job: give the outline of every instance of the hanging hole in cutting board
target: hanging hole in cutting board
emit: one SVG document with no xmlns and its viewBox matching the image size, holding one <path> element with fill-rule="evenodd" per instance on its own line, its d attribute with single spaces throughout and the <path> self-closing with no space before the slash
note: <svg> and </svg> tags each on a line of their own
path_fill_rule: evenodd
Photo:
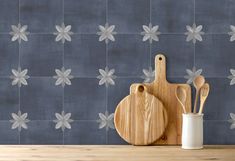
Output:
<svg viewBox="0 0 235 161">
<path fill-rule="evenodd" d="M 143 92 L 144 90 L 144 86 L 140 85 L 138 88 L 139 93 L 140 92 Z"/>
<path fill-rule="evenodd" d="M 159 57 L 160 62 L 162 59 L 162 57 Z"/>
</svg>

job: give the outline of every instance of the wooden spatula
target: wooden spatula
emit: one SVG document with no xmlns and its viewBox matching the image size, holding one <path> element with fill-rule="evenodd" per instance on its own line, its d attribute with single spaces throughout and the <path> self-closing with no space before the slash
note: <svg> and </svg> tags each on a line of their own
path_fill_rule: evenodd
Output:
<svg viewBox="0 0 235 161">
<path fill-rule="evenodd" d="M 203 114 L 202 113 L 204 106 L 206 100 L 208 96 L 210 88 L 208 83 L 206 83 L 201 87 L 200 92 L 200 105 L 199 114 Z"/>
<path fill-rule="evenodd" d="M 186 91 L 184 87 L 180 86 L 179 85 L 176 89 L 175 94 L 177 99 L 180 103 L 182 107 L 183 111 L 183 113 L 187 113 L 185 108 L 186 96 Z"/>
</svg>

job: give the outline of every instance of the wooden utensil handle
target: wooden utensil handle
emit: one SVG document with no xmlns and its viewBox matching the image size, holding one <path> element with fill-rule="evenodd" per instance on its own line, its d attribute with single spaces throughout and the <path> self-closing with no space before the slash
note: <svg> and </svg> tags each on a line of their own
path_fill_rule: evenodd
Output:
<svg viewBox="0 0 235 161">
<path fill-rule="evenodd" d="M 194 105 L 193 113 L 196 113 L 197 108 L 197 104 L 198 100 L 199 90 L 196 90 L 196 95 Z"/>
<path fill-rule="evenodd" d="M 165 81 L 166 79 L 166 59 L 164 55 L 160 54 L 158 54 L 155 58 L 155 82 L 161 81 Z"/>
<path fill-rule="evenodd" d="M 200 105 L 199 112 L 197 113 L 201 114 L 202 114 L 202 113 L 204 106 L 204 102 Z"/>
</svg>

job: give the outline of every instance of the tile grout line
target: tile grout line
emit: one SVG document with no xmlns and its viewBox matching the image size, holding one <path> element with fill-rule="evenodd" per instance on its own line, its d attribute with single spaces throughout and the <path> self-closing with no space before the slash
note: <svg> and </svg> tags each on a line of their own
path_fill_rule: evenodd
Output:
<svg viewBox="0 0 235 161">
<path fill-rule="evenodd" d="M 118 79 L 122 79 L 137 78 L 141 78 L 141 76 L 117 76 Z M 88 77 L 82 77 L 74 76 L 74 79 L 97 79 L 96 76 L 92 77 L 94 76 Z M 227 79 L 227 76 L 206 76 L 206 78 L 214 78 L 223 79 Z M 30 76 L 30 78 L 35 78 L 33 79 L 42 78 L 53 78 L 53 76 Z M 184 78 L 184 75 L 180 76 L 167 76 L 167 78 Z M 0 76 L 0 79 L 10 79 L 9 77 L 11 76 Z"/>
<path fill-rule="evenodd" d="M 193 43 L 193 46 L 194 50 L 193 48 L 194 52 L 193 65 L 195 68 L 196 62 L 196 58 L 195 45 L 197 43 Z M 194 12 L 193 10 L 194 14 L 193 12 L 194 20 L 193 18 L 194 23 L 193 21 L 194 25 L 196 23 L 195 20 L 195 0 L 193 2 Z"/>
<path fill-rule="evenodd" d="M 65 89 L 64 88 L 66 87 L 63 87 L 62 98 L 62 111 L 64 111 L 64 101 Z M 62 0 L 62 23 L 66 23 L 64 21 L 64 0 Z M 63 51 L 62 55 L 63 53 L 62 58 L 62 65 L 64 68 L 64 57 L 65 59 L 64 52 L 64 47 L 65 43 L 62 43 L 63 47 L 62 51 L 63 49 Z M 62 139 L 62 143 L 64 146 L 64 131 L 63 129 L 62 134 L 63 134 Z"/>
<path fill-rule="evenodd" d="M 149 60 L 150 58 L 149 63 L 149 67 L 152 67 L 151 54 L 152 56 L 152 43 L 149 43 Z M 153 23 L 151 22 L 152 20 L 152 13 L 151 15 L 152 11 L 152 9 L 151 5 L 152 7 L 151 3 L 152 5 L 152 0 L 149 0 L 149 15 L 150 23 Z"/>
<path fill-rule="evenodd" d="M 83 121 L 82 119 L 80 120 L 73 119 L 73 121 L 80 122 L 97 122 L 97 120 L 88 119 L 86 120 L 84 119 Z M 50 122 L 54 122 L 54 120 L 48 120 L 42 119 L 44 120 L 30 120 L 30 122 L 40 122 L 38 121 L 42 122 L 40 121 Z M 0 122 L 9 122 L 9 120 L 0 120 Z"/>
<path fill-rule="evenodd" d="M 152 2 L 152 0 L 149 0 L 149 14 L 150 18 L 149 16 L 150 20 L 150 24 L 152 20 L 152 13 L 151 15 L 152 11 L 152 6 L 151 8 L 152 4 L 151 6 Z"/>
<path fill-rule="evenodd" d="M 104 112 L 108 111 L 108 87 L 105 86 L 105 98 L 106 104 L 104 105 L 106 105 L 105 109 L 106 111 Z M 105 43 L 105 49 L 106 63 L 105 61 L 107 67 L 108 65 L 108 43 Z M 106 7 L 106 18 L 105 16 L 106 20 L 106 23 L 108 23 L 108 0 L 105 1 L 106 5 L 105 3 Z M 107 145 L 108 143 L 108 132 L 106 129 L 105 133 L 106 141 L 105 139 Z"/>
<path fill-rule="evenodd" d="M 194 16 L 193 18 L 194 24 L 196 20 L 195 19 L 195 9 L 196 11 L 195 7 L 196 9 L 195 4 L 196 4 L 195 0 L 193 2 L 194 11 L 192 12 L 194 12 L 193 15 Z"/>
<path fill-rule="evenodd" d="M 185 35 L 185 33 L 175 33 L 177 32 L 167 33 L 161 32 L 161 35 Z M 43 33 L 37 32 L 39 33 L 33 33 L 31 32 L 27 35 L 55 35 L 52 33 Z M 127 33 L 117 32 L 116 35 L 140 35 L 140 33 Z M 228 33 L 222 33 L 224 32 L 220 33 L 206 33 L 205 31 L 204 35 L 228 35 Z M 97 35 L 97 33 L 73 33 L 73 35 Z M 0 35 L 9 35 L 9 33 L 5 32 L 0 32 Z"/>
<path fill-rule="evenodd" d="M 18 13 L 18 21 L 20 24 L 20 15 L 21 17 L 20 12 L 20 0 L 18 0 L 18 6 L 19 4 Z"/>
<path fill-rule="evenodd" d="M 21 108 L 21 99 L 20 101 L 21 93 L 21 87 L 18 87 L 18 93 L 19 101 L 18 99 L 19 103 L 19 109 L 18 109 L 20 112 Z M 20 50 L 20 43 L 18 43 L 18 58 L 19 56 L 18 61 L 18 67 L 21 67 Z M 18 5 L 18 12 L 19 16 L 18 19 L 19 25 L 20 23 L 20 0 L 18 2 L 19 7 Z M 19 139 L 18 137 L 19 141 L 19 144 L 21 144 L 21 131 L 19 131 L 19 137 L 18 135 Z"/>
<path fill-rule="evenodd" d="M 88 121 L 91 122 L 95 122 L 98 120 L 86 119 L 88 120 L 83 119 L 79 120 L 73 119 L 73 121 L 76 121 L 81 122 L 79 121 L 84 122 Z M 226 119 L 213 119 L 209 120 L 211 119 L 207 120 L 209 119 L 204 119 L 204 121 L 227 121 L 230 119 L 224 120 Z M 42 119 L 44 120 L 31 120 L 29 121 L 33 122 L 36 121 L 34 122 L 41 121 L 52 122 L 55 120 L 48 120 Z M 9 122 L 9 120 L 0 120 L 0 122 Z"/>
</svg>

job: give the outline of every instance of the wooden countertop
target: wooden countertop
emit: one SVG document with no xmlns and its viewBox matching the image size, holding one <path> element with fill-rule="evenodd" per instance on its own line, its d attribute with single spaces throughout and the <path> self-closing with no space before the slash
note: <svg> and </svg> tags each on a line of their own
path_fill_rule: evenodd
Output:
<svg viewBox="0 0 235 161">
<path fill-rule="evenodd" d="M 120 145 L 67 145 L 63 146 L 55 145 L 0 145 L 0 161 L 126 161 L 189 161 L 206 161 L 210 160 L 223 161 L 235 161 L 235 146 L 207 146 L 202 150 L 182 150 L 180 146 L 142 146 Z"/>
</svg>

